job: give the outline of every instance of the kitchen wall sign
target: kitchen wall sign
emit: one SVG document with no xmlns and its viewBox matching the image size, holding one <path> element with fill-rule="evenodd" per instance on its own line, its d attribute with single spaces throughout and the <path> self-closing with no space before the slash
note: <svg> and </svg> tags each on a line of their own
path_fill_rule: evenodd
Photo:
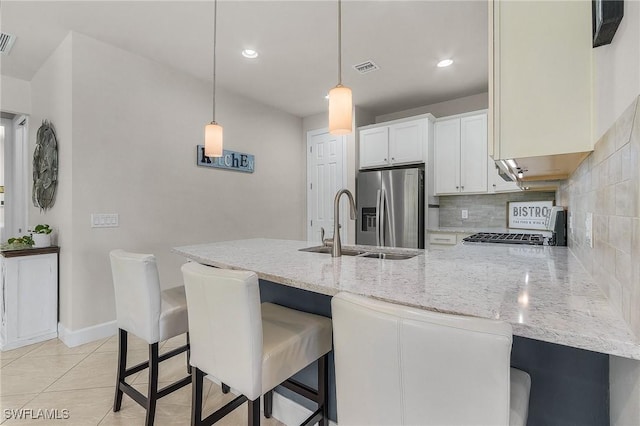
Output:
<svg viewBox="0 0 640 426">
<path fill-rule="evenodd" d="M 507 202 L 508 216 L 508 228 L 543 230 L 547 230 L 547 222 L 555 201 L 527 201 L 523 202 Z"/>
<path fill-rule="evenodd" d="M 204 145 L 197 145 L 197 166 L 210 167 L 249 173 L 253 173 L 254 171 L 255 162 L 254 155 L 227 150 L 223 150 L 223 157 L 207 157 L 204 153 Z"/>
</svg>

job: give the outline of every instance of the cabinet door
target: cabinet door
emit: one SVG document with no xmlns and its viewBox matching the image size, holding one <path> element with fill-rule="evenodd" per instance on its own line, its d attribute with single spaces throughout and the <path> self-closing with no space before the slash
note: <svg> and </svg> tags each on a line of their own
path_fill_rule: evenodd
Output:
<svg viewBox="0 0 640 426">
<path fill-rule="evenodd" d="M 3 279 L 5 311 L 6 319 L 2 327 L 6 327 L 6 341 L 2 341 L 3 347 L 15 347 L 49 338 L 55 337 L 57 330 L 57 254 L 43 254 L 17 257 L 4 259 L 4 275 Z"/>
<path fill-rule="evenodd" d="M 390 163 L 394 164 L 419 163 L 424 161 L 423 151 L 425 142 L 426 125 L 424 120 L 407 122 L 391 125 L 389 129 L 389 145 Z"/>
<path fill-rule="evenodd" d="M 458 193 L 460 189 L 460 118 L 435 122 L 434 151 L 434 171 L 435 191 L 436 195 Z"/>
<path fill-rule="evenodd" d="M 487 117 L 485 113 L 480 115 L 460 118 L 460 188 L 462 193 L 487 193 L 487 165 L 486 160 L 488 156 L 487 147 Z"/>
<path fill-rule="evenodd" d="M 592 81 L 593 59 L 591 13 L 592 3 L 585 1 L 513 1 L 495 0 L 494 5 L 492 42 L 494 47 L 488 50 L 493 53 L 493 82 L 490 102 L 494 115 L 494 159 L 502 159 L 532 157 L 589 151 L 593 149 L 592 128 L 593 85 Z M 573 158 L 580 161 L 584 156 L 577 155 Z"/>
<path fill-rule="evenodd" d="M 389 133 L 389 128 L 386 126 L 383 127 L 361 130 L 359 139 L 360 151 L 360 168 L 367 168 L 385 166 L 389 164 L 389 153 L 388 149 Z"/>
</svg>

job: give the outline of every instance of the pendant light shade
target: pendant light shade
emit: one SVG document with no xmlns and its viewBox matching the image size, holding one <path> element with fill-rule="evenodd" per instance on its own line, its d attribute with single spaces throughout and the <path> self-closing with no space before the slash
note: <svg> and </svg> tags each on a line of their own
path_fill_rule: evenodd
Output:
<svg viewBox="0 0 640 426">
<path fill-rule="evenodd" d="M 342 66 L 341 31 L 341 0 L 338 0 L 338 67 L 338 83 L 329 93 L 329 132 L 333 135 L 345 135 L 352 132 L 352 92 L 350 88 L 342 85 L 341 70 Z"/>
<path fill-rule="evenodd" d="M 205 156 L 210 157 L 223 157 L 223 128 L 215 121 L 216 99 L 216 44 L 217 22 L 217 0 L 214 0 L 214 24 L 213 47 L 213 85 L 212 108 L 212 121 L 205 126 Z"/>
<path fill-rule="evenodd" d="M 344 135 L 352 132 L 352 92 L 350 88 L 343 86 L 339 84 L 329 91 L 329 130 L 331 135 Z"/>
<path fill-rule="evenodd" d="M 210 157 L 222 157 L 223 153 L 223 128 L 218 123 L 212 122 L 205 126 L 205 156 Z"/>
</svg>

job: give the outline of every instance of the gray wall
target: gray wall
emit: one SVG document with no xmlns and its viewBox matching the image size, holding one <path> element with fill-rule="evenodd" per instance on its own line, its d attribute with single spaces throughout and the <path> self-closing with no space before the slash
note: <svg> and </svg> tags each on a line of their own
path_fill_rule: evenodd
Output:
<svg viewBox="0 0 640 426">
<path fill-rule="evenodd" d="M 496 194 L 470 195 L 440 196 L 440 227 L 490 228 L 496 227 L 503 228 L 507 226 L 507 202 L 512 201 L 536 201 L 555 200 L 555 192 L 532 192 L 524 191 L 523 192 Z M 468 219 L 461 219 L 461 209 L 468 209 Z"/>
</svg>

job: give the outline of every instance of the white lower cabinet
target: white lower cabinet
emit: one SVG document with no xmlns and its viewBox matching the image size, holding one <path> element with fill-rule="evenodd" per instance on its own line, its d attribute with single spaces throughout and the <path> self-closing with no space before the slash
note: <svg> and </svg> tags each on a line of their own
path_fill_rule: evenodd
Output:
<svg viewBox="0 0 640 426">
<path fill-rule="evenodd" d="M 57 337 L 58 277 L 58 247 L 41 249 L 22 250 L 18 252 L 3 252 L 0 258 L 1 277 L 0 306 L 0 350 L 8 350 Z"/>
</svg>

